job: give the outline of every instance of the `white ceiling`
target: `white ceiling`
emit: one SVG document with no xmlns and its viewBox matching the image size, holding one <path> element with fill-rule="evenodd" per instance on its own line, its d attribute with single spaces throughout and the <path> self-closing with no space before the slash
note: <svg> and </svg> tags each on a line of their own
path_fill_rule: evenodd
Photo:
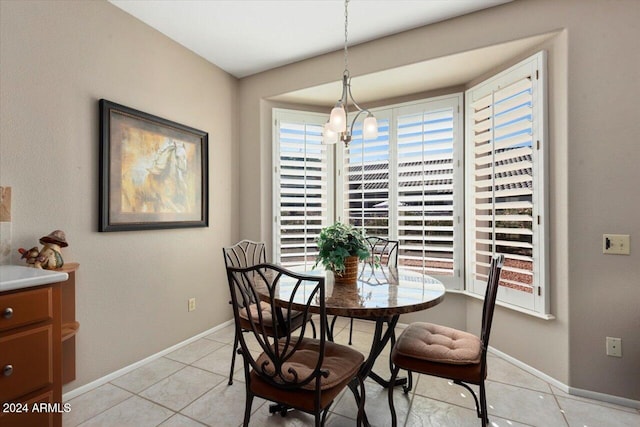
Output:
<svg viewBox="0 0 640 427">
<path fill-rule="evenodd" d="M 341 49 L 344 44 L 344 4 L 342 0 L 108 0 L 113 4 L 137 18 L 238 78 Z M 351 0 L 349 4 L 349 17 L 348 34 L 349 46 L 505 3 L 513 0 Z"/>
</svg>

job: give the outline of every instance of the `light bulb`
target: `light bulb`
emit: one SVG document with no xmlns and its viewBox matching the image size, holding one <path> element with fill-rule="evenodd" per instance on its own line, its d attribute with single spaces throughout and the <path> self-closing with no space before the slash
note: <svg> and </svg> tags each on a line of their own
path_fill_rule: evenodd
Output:
<svg viewBox="0 0 640 427">
<path fill-rule="evenodd" d="M 329 125 L 332 131 L 340 133 L 346 131 L 346 115 L 345 111 L 341 102 L 338 102 L 331 112 L 329 121 Z"/>
<path fill-rule="evenodd" d="M 378 136 L 378 127 L 376 118 L 370 113 L 365 119 L 363 125 L 363 139 L 376 139 Z"/>
<path fill-rule="evenodd" d="M 328 145 L 329 144 L 336 144 L 338 141 L 338 133 L 333 131 L 330 126 L 330 122 L 326 122 L 323 127 L 322 140 L 322 144 Z"/>
</svg>

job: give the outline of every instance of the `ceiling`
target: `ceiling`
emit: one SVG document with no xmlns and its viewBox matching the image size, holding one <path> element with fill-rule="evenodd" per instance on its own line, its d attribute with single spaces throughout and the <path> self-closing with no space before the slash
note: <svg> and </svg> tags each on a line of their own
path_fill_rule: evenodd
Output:
<svg viewBox="0 0 640 427">
<path fill-rule="evenodd" d="M 344 4 L 342 0 L 108 0 L 113 4 L 137 18 L 236 77 L 240 78 L 330 52 L 341 50 L 344 45 Z M 382 71 L 353 77 L 352 82 L 357 103 L 363 104 L 467 84 L 473 80 L 536 48 L 555 34 L 542 34 Z M 509 0 L 350 0 L 348 34 L 349 46 L 375 39 L 513 1 Z M 269 97 L 272 101 L 321 106 L 333 105 L 342 92 L 342 75 L 336 75 L 336 81 Z"/>
<path fill-rule="evenodd" d="M 361 104 L 383 100 L 387 101 L 393 98 L 463 85 L 497 68 L 544 43 L 548 39 L 554 37 L 556 33 L 548 33 L 473 50 L 365 75 L 361 75 L 352 78 L 352 84 L 357 102 Z M 342 90 L 342 81 L 336 81 L 271 97 L 270 100 L 288 103 L 324 106 L 334 105 Z"/>
<path fill-rule="evenodd" d="M 341 49 L 344 45 L 344 4 L 341 0 L 108 0 L 113 4 L 226 71 L 239 78 L 315 56 Z M 512 1 L 511 0 L 352 0 L 349 4 L 349 16 L 348 35 L 349 45 L 357 44 Z"/>
</svg>

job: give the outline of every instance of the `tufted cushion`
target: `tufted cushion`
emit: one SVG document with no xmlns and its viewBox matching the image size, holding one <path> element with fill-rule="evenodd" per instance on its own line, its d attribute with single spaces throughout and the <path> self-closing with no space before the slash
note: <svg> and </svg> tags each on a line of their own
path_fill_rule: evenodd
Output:
<svg viewBox="0 0 640 427">
<path fill-rule="evenodd" d="M 355 376 L 364 360 L 364 356 L 359 352 L 349 347 L 326 341 L 323 361 L 321 369 L 329 371 L 328 377 L 321 377 L 321 390 L 330 389 Z M 280 383 L 297 383 L 296 378 L 291 372 L 296 372 L 298 379 L 302 381 L 310 376 L 318 363 L 320 340 L 308 338 L 303 338 L 300 346 L 289 360 L 285 362 L 281 370 L 283 377 L 277 376 L 273 380 Z M 274 374 L 274 365 L 266 354 L 262 353 L 257 360 L 257 365 L 262 367 L 264 373 L 270 376 Z M 315 390 L 315 379 L 302 387 L 309 390 Z M 290 347 L 297 343 L 297 339 L 292 338 Z M 280 343 L 284 344 L 284 339 L 280 339 Z"/>
<path fill-rule="evenodd" d="M 468 364 L 479 364 L 481 359 L 481 342 L 479 338 L 472 334 L 443 326 L 421 322 L 411 324 L 405 329 L 397 340 L 394 351 L 402 356 L 428 361 L 461 365 Z"/>
<path fill-rule="evenodd" d="M 263 322 L 264 324 L 269 325 L 272 323 L 272 317 L 271 306 L 267 303 L 261 301 L 259 305 L 261 312 L 262 310 Z M 248 307 L 251 316 L 255 323 L 259 321 L 258 310 L 258 304 L 252 304 Z M 241 318 L 248 320 L 247 311 L 244 309 L 240 309 L 239 314 Z"/>
</svg>

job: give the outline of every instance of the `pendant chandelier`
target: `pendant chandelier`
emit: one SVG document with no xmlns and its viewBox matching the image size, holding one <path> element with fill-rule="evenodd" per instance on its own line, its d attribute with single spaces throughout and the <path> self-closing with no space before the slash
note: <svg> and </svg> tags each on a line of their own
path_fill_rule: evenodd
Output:
<svg viewBox="0 0 640 427">
<path fill-rule="evenodd" d="M 375 139 L 378 135 L 378 127 L 376 118 L 369 110 L 361 108 L 354 99 L 351 93 L 351 79 L 348 67 L 348 6 L 349 0 L 345 0 L 344 61 L 344 70 L 342 78 L 342 95 L 331 112 L 329 121 L 324 125 L 323 132 L 323 144 L 334 144 L 339 141 L 343 141 L 347 147 L 352 138 L 354 126 L 359 117 L 366 113 L 366 117 L 364 120 L 362 134 L 364 139 Z M 348 108 L 350 103 L 358 110 L 349 127 L 347 126 Z"/>
</svg>

